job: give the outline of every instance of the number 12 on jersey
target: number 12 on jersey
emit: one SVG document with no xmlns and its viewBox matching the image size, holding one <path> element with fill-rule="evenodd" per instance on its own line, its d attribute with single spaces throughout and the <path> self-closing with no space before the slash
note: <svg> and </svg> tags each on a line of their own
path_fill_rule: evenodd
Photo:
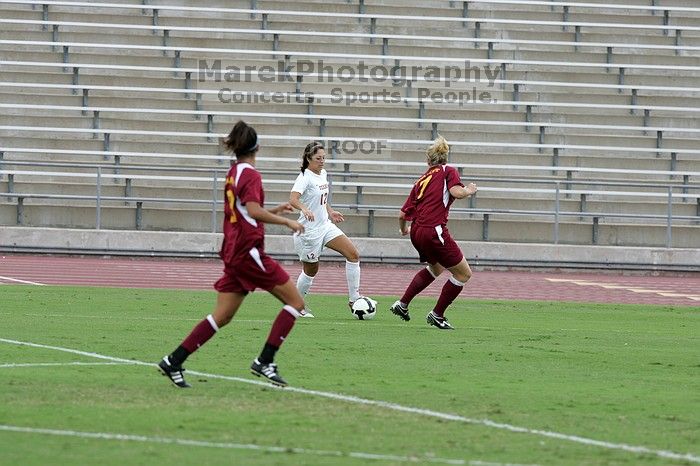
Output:
<svg viewBox="0 0 700 466">
<path fill-rule="evenodd" d="M 328 193 L 322 193 L 320 199 L 320 203 L 321 205 L 325 205 L 327 202 L 328 197 Z"/>
</svg>

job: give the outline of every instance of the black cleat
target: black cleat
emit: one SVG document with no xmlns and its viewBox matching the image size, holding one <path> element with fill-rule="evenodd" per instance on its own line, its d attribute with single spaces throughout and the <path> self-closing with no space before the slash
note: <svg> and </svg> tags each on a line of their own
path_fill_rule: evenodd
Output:
<svg viewBox="0 0 700 466">
<path fill-rule="evenodd" d="M 251 373 L 259 377 L 261 376 L 266 378 L 273 384 L 281 387 L 285 387 L 289 384 L 278 374 L 277 370 L 277 366 L 275 363 L 265 364 L 260 363 L 257 357 L 253 362 L 251 366 Z"/>
<path fill-rule="evenodd" d="M 175 366 L 171 364 L 168 356 L 165 356 L 158 364 L 158 366 L 163 375 L 168 377 L 175 385 L 181 388 L 188 388 L 192 386 L 186 382 L 183 375 L 184 370 L 181 365 Z"/>
<path fill-rule="evenodd" d="M 398 316 L 405 321 L 409 321 L 410 317 L 408 307 L 403 305 L 400 301 L 396 301 L 390 308 L 390 311 L 394 314 Z"/>
<path fill-rule="evenodd" d="M 440 329 L 445 330 L 455 330 L 451 325 L 446 318 L 437 316 L 431 311 L 426 318 L 427 323 Z"/>
</svg>

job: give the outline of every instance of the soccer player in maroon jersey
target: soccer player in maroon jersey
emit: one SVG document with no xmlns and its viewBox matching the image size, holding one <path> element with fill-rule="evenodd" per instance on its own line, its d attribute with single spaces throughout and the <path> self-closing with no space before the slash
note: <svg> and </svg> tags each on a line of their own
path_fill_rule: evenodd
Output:
<svg viewBox="0 0 700 466">
<path fill-rule="evenodd" d="M 274 321 L 269 335 L 260 355 L 252 363 L 251 372 L 255 375 L 264 377 L 277 386 L 287 386 L 286 382 L 279 374 L 273 361 L 275 354 L 291 330 L 304 307 L 304 302 L 295 285 L 281 266 L 264 252 L 264 222 L 285 225 L 296 233 L 303 233 L 304 227 L 297 222 L 278 215 L 294 211 L 289 204 L 282 204 L 269 210 L 263 209 L 264 197 L 261 175 L 255 168 L 256 155 L 259 149 L 256 131 L 241 120 L 233 128 L 224 143 L 236 156 L 236 162 L 228 172 L 225 185 L 224 236 L 220 256 L 224 263 L 224 274 L 213 286 L 218 292 L 214 312 L 198 323 L 177 348 L 158 363 L 159 369 L 177 386 L 183 388 L 191 386 L 184 380 L 182 365 L 186 359 L 232 319 L 248 293 L 258 288 L 268 291 L 280 300 L 284 305 Z"/>
<path fill-rule="evenodd" d="M 449 146 L 443 137 L 439 136 L 426 152 L 426 158 L 429 168 L 416 182 L 401 210 L 399 222 L 401 236 L 410 234 L 411 241 L 419 254 L 421 262 L 427 262 L 428 266 L 417 273 L 402 297 L 391 306 L 390 311 L 405 321 L 410 321 L 408 306 L 412 299 L 429 285 L 447 268 L 453 275 L 445 284 L 434 308 L 427 316 L 427 323 L 445 331 L 453 328 L 444 315 L 447 308 L 460 293 L 472 274 L 471 270 L 456 242 L 451 237 L 447 228 L 449 209 L 455 199 L 462 199 L 477 193 L 477 186 L 471 182 L 466 188 L 462 183 L 458 171 L 453 167 L 446 165 L 449 151 Z"/>
</svg>

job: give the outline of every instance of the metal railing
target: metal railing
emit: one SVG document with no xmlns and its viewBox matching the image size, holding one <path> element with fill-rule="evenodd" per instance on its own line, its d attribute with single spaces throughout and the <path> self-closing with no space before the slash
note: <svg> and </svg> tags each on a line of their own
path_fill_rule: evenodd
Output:
<svg viewBox="0 0 700 466">
<path fill-rule="evenodd" d="M 43 134 L 56 133 L 93 134 L 93 139 L 102 134 L 102 151 L 84 151 L 80 150 L 70 151 L 52 150 L 57 153 L 74 153 L 78 155 L 102 153 L 105 158 L 113 156 L 116 165 L 122 156 L 137 156 L 141 155 L 145 157 L 162 156 L 167 154 L 149 154 L 145 153 L 113 151 L 111 144 L 115 136 L 145 136 L 152 140 L 158 140 L 164 137 L 190 138 L 209 141 L 227 136 L 225 133 L 133 130 L 94 128 L 68 128 L 0 125 L 0 131 L 5 130 L 17 132 L 39 132 Z M 540 154 L 545 149 L 552 149 L 551 165 L 552 170 L 556 170 L 559 165 L 560 152 L 565 150 L 619 152 L 642 154 L 654 154 L 658 157 L 662 154 L 670 155 L 669 166 L 671 172 L 676 171 L 679 154 L 695 156 L 700 153 L 700 149 L 678 149 L 661 147 L 661 140 L 657 139 L 657 148 L 638 148 L 611 146 L 593 146 L 574 144 L 550 144 L 542 142 L 537 144 L 517 143 L 468 141 L 451 140 L 450 144 L 454 153 L 456 148 L 469 147 L 484 149 L 493 147 L 508 148 L 537 149 Z M 312 139 L 323 141 L 328 149 L 331 160 L 337 157 L 339 145 L 345 143 L 363 143 L 369 138 L 329 136 L 323 134 L 316 138 L 306 136 L 274 135 L 267 134 L 258 136 L 266 144 L 281 141 L 287 145 L 292 140 L 307 143 Z M 383 141 L 393 149 L 409 147 L 410 150 L 423 149 L 433 140 L 382 138 L 375 141 Z M 206 155 L 182 154 L 174 157 L 181 158 L 203 159 Z M 3 157 L 3 150 L 12 150 L 12 148 L 0 148 L 0 163 Z M 17 149 L 22 152 L 31 151 L 36 153 L 37 149 Z M 208 156 L 222 161 L 222 156 Z M 40 149 L 41 152 L 53 152 L 49 149 Z M 688 177 L 696 172 L 688 172 Z M 580 170 L 597 170 L 584 168 Z M 603 173 L 605 169 L 597 169 Z M 677 176 L 672 173 L 668 176 Z M 678 175 L 684 176 L 680 171 Z"/>
<path fill-rule="evenodd" d="M 192 84 L 192 77 L 203 70 L 180 65 L 176 55 L 173 67 L 90 63 L 70 62 L 64 53 L 64 63 L 8 60 L 0 60 L 0 65 L 5 67 L 62 68 L 64 72 L 72 70 L 74 88 L 68 86 L 67 89 L 77 90 L 89 87 L 98 90 L 102 89 L 109 90 L 112 86 L 78 86 L 81 69 L 132 71 L 163 73 L 172 73 L 175 77 L 181 73 L 185 74 L 185 93 L 195 93 Z M 525 86 L 539 86 L 605 90 L 629 91 L 634 96 L 640 96 L 640 91 L 653 91 L 655 96 L 660 92 L 685 93 L 700 93 L 700 87 L 648 85 L 640 84 L 624 84 L 624 68 L 620 68 L 621 73 L 616 84 L 580 82 L 543 81 L 524 79 L 493 79 L 492 82 L 499 85 L 504 89 L 506 85 L 512 85 L 519 90 Z M 410 88 L 420 83 L 445 84 L 456 85 L 460 83 L 488 83 L 488 80 L 474 80 L 469 77 L 452 78 L 443 76 L 437 77 L 390 75 L 379 77 L 359 72 L 350 77 L 343 77 L 351 82 L 367 84 L 375 81 L 392 83 L 398 79 L 406 82 L 406 87 Z M 276 71 L 268 74 L 278 81 L 293 79 L 300 91 L 305 79 L 340 79 L 340 74 L 324 73 L 309 73 L 287 70 L 282 72 Z M 249 70 L 230 70 L 231 75 L 244 80 L 252 80 L 257 72 Z M 524 101 L 514 98 L 512 103 L 522 105 L 542 105 L 546 102 L 534 101 Z M 62 88 L 67 85 L 40 83 L 27 83 L 27 85 L 40 85 L 47 88 Z M 394 67 L 398 69 L 401 61 L 394 61 Z M 183 89 L 174 89 L 170 92 L 183 92 Z M 610 67 L 617 67 L 612 63 Z"/>
<path fill-rule="evenodd" d="M 570 22 L 568 16 L 568 8 L 564 9 L 566 13 L 562 17 L 562 21 L 545 21 L 507 20 L 470 18 L 468 6 L 472 0 L 462 2 L 462 17 L 400 15 L 392 14 L 373 14 L 365 12 L 365 0 L 358 0 L 358 13 L 343 13 L 266 9 L 257 8 L 257 0 L 251 0 L 251 8 L 192 7 L 168 5 L 149 5 L 149 0 L 142 0 L 142 5 L 111 3 L 73 2 L 46 0 L 0 0 L 0 3 L 24 4 L 34 7 L 41 5 L 46 17 L 50 6 L 77 7 L 133 9 L 140 9 L 142 14 L 146 14 L 148 10 L 152 10 L 154 18 L 158 17 L 157 11 L 170 11 L 187 12 L 191 14 L 204 13 L 245 14 L 254 17 L 258 15 L 271 15 L 321 18 L 349 18 L 356 19 L 361 22 L 366 19 L 373 20 L 386 20 L 423 21 L 431 23 L 439 22 L 460 23 L 464 26 L 470 21 L 476 21 L 517 24 L 549 24 L 559 26 L 581 24 L 602 24 L 592 23 Z M 620 5 L 616 8 L 639 9 L 653 11 L 662 11 L 664 15 L 664 23 L 668 22 L 671 12 L 699 12 L 700 8 L 675 6 L 665 7 L 653 5 L 648 7 L 636 5 Z M 546 2 L 550 6 L 554 6 L 558 3 L 562 6 L 573 6 L 577 4 L 565 5 L 566 1 L 552 3 Z M 668 24 L 664 24 L 665 29 L 674 29 Z M 609 4 L 600 4 L 601 8 L 607 8 Z"/>
<path fill-rule="evenodd" d="M 528 132 L 538 127 L 542 138 L 548 128 L 590 130 L 630 131 L 643 133 L 653 132 L 655 137 L 660 138 L 669 133 L 685 133 L 700 134 L 700 127 L 640 126 L 617 125 L 609 124 L 565 123 L 542 121 L 468 120 L 464 119 L 432 118 L 425 117 L 420 110 L 417 118 L 356 115 L 350 116 L 330 114 L 318 114 L 310 110 L 306 113 L 259 112 L 245 111 L 241 112 L 214 110 L 182 110 L 158 108 L 88 106 L 47 105 L 29 104 L 0 104 L 0 108 L 36 110 L 86 112 L 93 114 L 93 128 L 99 128 L 105 113 L 122 113 L 164 115 L 186 115 L 199 119 L 205 116 L 211 127 L 214 123 L 214 117 L 258 118 L 292 120 L 318 121 L 320 125 L 325 126 L 327 122 L 337 121 L 355 123 L 367 122 L 416 124 L 419 128 L 426 124 L 431 124 L 433 133 L 438 133 L 438 127 L 461 125 L 466 126 L 485 126 L 523 128 Z M 528 114 L 528 120 L 532 115 Z"/>
<path fill-rule="evenodd" d="M 57 39 L 60 29 L 75 27 L 81 28 L 122 29 L 138 31 L 159 32 L 165 36 L 169 36 L 171 32 L 187 32 L 211 34 L 239 34 L 272 35 L 274 40 L 278 41 L 282 36 L 326 37 L 345 39 L 368 39 L 371 45 L 377 40 L 381 41 L 383 48 L 388 50 L 389 41 L 405 41 L 471 43 L 477 48 L 483 43 L 487 44 L 489 55 L 493 55 L 495 44 L 507 44 L 516 46 L 531 45 L 563 46 L 574 47 L 577 52 L 579 48 L 604 48 L 612 57 L 613 49 L 672 50 L 678 55 L 683 51 L 699 51 L 700 47 L 680 44 L 680 29 L 675 29 L 679 35 L 676 45 L 666 45 L 635 43 L 607 42 L 582 42 L 581 24 L 575 24 L 575 41 L 535 40 L 491 38 L 482 38 L 476 33 L 474 37 L 452 36 L 445 35 L 439 36 L 377 33 L 375 25 L 370 33 L 311 31 L 301 30 L 270 29 L 265 18 L 260 29 L 242 28 L 197 27 L 170 25 L 165 26 L 116 23 L 103 23 L 68 21 L 15 19 L 0 19 L 0 24 L 40 25 L 45 30 L 51 25 L 53 38 Z M 613 23 L 584 23 L 590 27 L 611 27 Z M 646 25 L 624 25 L 627 27 L 632 26 L 644 29 Z M 476 23 L 489 22 L 492 19 L 482 20 L 476 19 Z M 697 30 L 690 26 L 683 26 L 688 30 Z"/>
<path fill-rule="evenodd" d="M 547 188 L 508 188 L 488 186 L 480 186 L 480 193 L 503 193 L 514 196 L 538 194 L 554 202 L 554 209 L 548 210 L 484 209 L 471 204 L 468 208 L 452 208 L 453 218 L 471 218 L 475 215 L 482 215 L 482 240 L 489 241 L 489 223 L 494 216 L 535 218 L 542 217 L 552 218 L 552 243 L 559 244 L 562 218 L 592 219 L 592 245 L 597 243 L 600 219 L 649 220 L 651 225 L 666 224 L 666 248 L 672 247 L 673 226 L 681 222 L 700 225 L 700 185 L 688 185 L 649 183 L 630 183 L 589 181 L 476 177 L 475 180 L 498 182 L 516 182 L 551 186 Z M 114 201 L 135 207 L 135 229 L 142 229 L 141 219 L 144 203 L 207 206 L 211 217 L 210 232 L 217 232 L 217 213 L 223 202 L 221 194 L 225 171 L 221 169 L 187 168 L 197 176 L 152 175 L 113 173 L 105 173 L 107 166 L 19 162 L 15 165 L 39 167 L 50 166 L 83 170 L 78 172 L 0 169 L 0 174 L 8 177 L 8 192 L 0 193 L 0 197 L 16 200 L 17 224 L 24 224 L 24 201 L 31 199 L 63 200 L 70 201 L 87 201 L 95 204 L 95 229 L 102 229 L 102 212 L 107 202 Z M 401 190 L 408 194 L 412 183 L 395 182 L 398 178 L 385 178 L 383 183 L 360 181 L 332 181 L 336 175 L 331 175 L 332 186 L 355 188 L 356 203 L 350 204 L 336 204 L 335 207 L 353 209 L 358 213 L 367 212 L 367 235 L 372 236 L 374 231 L 375 213 L 390 212 L 398 213 L 400 205 L 380 205 L 362 203 L 364 189 L 371 188 L 381 192 L 388 189 Z M 86 195 L 68 194 L 48 194 L 32 192 L 15 192 L 16 176 L 51 178 L 75 178 L 95 182 L 95 194 Z M 607 212 L 586 212 L 583 208 L 586 199 L 591 200 L 589 196 L 638 199 L 658 199 L 666 202 L 666 214 L 650 214 Z M 211 194 L 211 198 L 178 198 L 135 196 L 130 193 L 132 182 L 137 180 L 166 182 L 177 181 L 180 186 L 201 187 L 208 183 Z M 674 200 L 686 201 L 693 198 L 698 206 L 695 216 L 674 215 Z M 581 196 L 581 211 L 566 211 L 561 208 L 561 201 L 571 195 Z M 574 188 L 578 185 L 643 187 L 646 191 L 629 191 Z M 107 186 L 113 187 L 115 181 L 124 183 L 124 196 L 104 196 L 106 179 L 113 182 Z M 183 168 L 122 167 L 123 170 L 169 172 L 182 172 Z M 294 181 L 291 176 L 287 179 L 265 179 L 264 184 L 284 186 L 288 189 Z M 698 193 L 688 193 L 689 188 Z M 5 165 L 14 163 L 5 161 Z"/>
<path fill-rule="evenodd" d="M 85 49 L 117 49 L 121 50 L 158 51 L 167 56 L 167 52 L 172 52 L 177 59 L 182 52 L 195 52 L 203 56 L 211 54 L 218 54 L 232 56 L 262 56 L 274 59 L 280 56 L 290 59 L 294 57 L 336 58 L 346 60 L 375 60 L 383 63 L 387 60 L 416 61 L 431 63 L 464 65 L 465 58 L 425 56 L 397 55 L 389 53 L 388 47 L 383 48 L 383 54 L 353 53 L 332 53 L 295 50 L 283 50 L 279 48 L 279 41 L 274 41 L 272 50 L 177 46 L 166 45 L 149 45 L 77 42 L 69 41 L 0 40 L 0 45 L 7 45 L 27 47 L 61 47 L 63 51 L 64 63 L 69 63 L 70 49 L 80 48 Z M 624 84 L 625 70 L 686 71 L 695 72 L 700 71 L 700 66 L 682 65 L 663 65 L 630 63 L 601 63 L 539 60 L 524 60 L 504 58 L 468 58 L 469 64 L 477 64 L 496 65 L 501 68 L 501 74 L 505 75 L 506 67 L 523 65 L 527 67 L 540 66 L 601 70 L 612 68 L 620 68 L 620 84 Z"/>
</svg>

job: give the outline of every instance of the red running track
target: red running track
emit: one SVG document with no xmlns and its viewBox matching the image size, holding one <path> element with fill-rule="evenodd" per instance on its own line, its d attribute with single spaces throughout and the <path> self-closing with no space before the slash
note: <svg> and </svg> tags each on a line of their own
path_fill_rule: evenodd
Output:
<svg viewBox="0 0 700 466">
<path fill-rule="evenodd" d="M 463 298 L 585 302 L 700 306 L 700 274 L 685 276 L 648 276 L 600 273 L 477 271 L 459 297 Z M 216 260 L 173 260 L 138 258 L 90 258 L 54 256 L 0 255 L 0 295 L 3 284 L 81 285 L 140 288 L 210 289 L 221 273 L 221 263 Z M 362 268 L 361 292 L 368 296 L 400 296 L 405 288 L 419 268 L 415 266 L 394 267 L 366 265 Z M 344 267 L 331 263 L 322 263 L 311 293 L 344 294 L 346 287 Z M 437 296 L 448 275 L 444 274 L 421 295 Z M 301 267 L 297 264 L 284 264 L 293 279 L 297 277 Z"/>
</svg>

